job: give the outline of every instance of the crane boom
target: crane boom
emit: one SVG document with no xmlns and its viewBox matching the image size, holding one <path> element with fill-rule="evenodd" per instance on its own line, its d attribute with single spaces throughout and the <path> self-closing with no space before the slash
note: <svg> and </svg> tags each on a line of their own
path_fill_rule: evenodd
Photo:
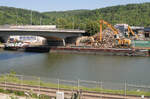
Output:
<svg viewBox="0 0 150 99">
<path fill-rule="evenodd" d="M 102 28 L 103 24 L 107 25 L 107 27 L 109 27 L 113 32 L 116 36 L 120 33 L 119 32 L 117 29 L 107 22 L 103 20 L 100 20 L 100 43 L 102 40 Z M 131 40 L 130 39 L 126 39 L 124 38 L 120 39 L 120 37 L 118 38 L 117 36 L 116 40 L 118 41 L 117 45 L 126 46 L 126 45 L 129 46 L 131 45 Z M 135 36 L 135 34 L 129 26 L 128 31 L 131 31 Z"/>
<path fill-rule="evenodd" d="M 129 25 L 128 28 L 128 38 L 130 35 L 130 33 L 137 38 L 139 37 L 133 32 L 133 31 Z"/>
<path fill-rule="evenodd" d="M 116 36 L 118 33 L 119 33 L 117 29 L 112 26 L 112 25 L 107 22 L 103 20 L 100 20 L 100 41 L 102 41 L 102 28 L 103 24 L 107 25 L 113 32 Z"/>
</svg>

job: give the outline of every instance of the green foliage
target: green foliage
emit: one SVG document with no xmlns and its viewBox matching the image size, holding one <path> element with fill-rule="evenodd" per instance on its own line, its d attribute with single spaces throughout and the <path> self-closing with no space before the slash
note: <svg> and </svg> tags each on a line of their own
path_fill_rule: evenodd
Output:
<svg viewBox="0 0 150 99">
<path fill-rule="evenodd" d="M 98 32 L 99 26 L 98 22 L 89 20 L 87 24 L 86 25 L 86 30 L 87 32 L 92 34 L 93 36 L 93 34 Z"/>
<path fill-rule="evenodd" d="M 75 10 L 69 11 L 51 12 L 47 12 L 41 13 L 36 11 L 32 11 L 32 24 L 37 25 L 41 24 L 40 23 L 40 18 L 42 19 L 42 23 L 43 25 L 47 25 L 51 24 L 53 25 L 57 25 L 58 28 L 73 29 L 83 29 L 92 34 L 94 34 L 98 32 L 99 30 L 99 20 L 102 19 L 107 21 L 111 24 L 124 23 L 131 25 L 142 26 L 146 26 L 144 27 L 150 26 L 150 17 L 150 3 L 145 3 L 141 4 L 134 4 L 122 5 L 110 7 L 103 8 L 92 10 Z M 9 7 L 0 7 L 0 25 L 11 24 L 11 25 L 14 24 L 22 25 L 31 24 L 31 11 L 29 10 L 15 8 Z"/>
</svg>

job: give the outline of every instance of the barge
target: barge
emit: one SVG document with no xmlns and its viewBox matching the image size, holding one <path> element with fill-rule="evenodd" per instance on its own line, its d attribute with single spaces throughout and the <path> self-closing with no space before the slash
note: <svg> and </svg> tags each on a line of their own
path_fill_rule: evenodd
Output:
<svg viewBox="0 0 150 99">
<path fill-rule="evenodd" d="M 91 54 L 106 55 L 110 55 L 125 56 L 150 56 L 150 51 L 147 49 L 133 49 L 129 48 L 125 49 L 119 48 L 104 48 L 106 49 L 102 48 L 79 48 L 75 47 L 75 48 L 59 47 L 52 47 L 49 52 L 52 53 L 68 53 L 83 54 Z"/>
<path fill-rule="evenodd" d="M 139 49 L 133 48 L 94 48 L 88 47 L 90 48 L 86 47 L 75 47 L 77 46 L 73 47 L 58 47 L 42 46 L 32 46 L 17 48 L 19 47 L 8 47 L 8 46 L 4 48 L 7 50 L 17 50 L 24 49 L 21 51 L 32 52 L 42 52 L 57 53 L 62 53 L 77 54 L 88 54 L 103 55 L 109 55 L 114 56 L 112 55 L 121 56 L 150 56 L 150 49 L 141 49 L 137 48 Z"/>
</svg>

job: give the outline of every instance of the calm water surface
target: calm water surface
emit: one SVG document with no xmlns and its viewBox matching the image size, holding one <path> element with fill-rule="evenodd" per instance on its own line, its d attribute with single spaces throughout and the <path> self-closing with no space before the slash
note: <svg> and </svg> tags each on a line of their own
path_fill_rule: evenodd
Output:
<svg viewBox="0 0 150 99">
<path fill-rule="evenodd" d="M 150 84 L 150 57 L 142 57 L 112 56 L 106 56 L 94 55 L 74 54 L 59 54 L 39 53 L 33 53 L 6 51 L 0 51 L 0 73 L 6 73 L 12 70 L 16 71 L 18 75 L 19 74 L 35 76 L 46 77 L 53 78 L 57 78 L 73 80 L 81 79 L 86 80 L 94 80 L 98 81 L 102 80 L 105 81 L 118 82 L 126 80 L 129 82 L 134 82 L 132 81 L 141 82 L 144 84 Z"/>
</svg>

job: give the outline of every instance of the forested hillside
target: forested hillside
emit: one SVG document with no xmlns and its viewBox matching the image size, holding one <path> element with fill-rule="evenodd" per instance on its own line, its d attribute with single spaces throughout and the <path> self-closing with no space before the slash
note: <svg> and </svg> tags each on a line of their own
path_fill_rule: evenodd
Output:
<svg viewBox="0 0 150 99">
<path fill-rule="evenodd" d="M 41 13 L 36 11 L 32 11 L 32 24 L 40 24 L 40 20 L 43 25 L 52 24 L 56 24 L 58 28 L 65 28 L 84 29 L 90 33 L 94 33 L 98 32 L 99 22 L 100 19 L 103 19 L 114 25 L 114 24 L 119 23 L 126 23 L 130 25 L 145 26 L 150 26 L 150 3 L 145 3 L 141 4 L 134 4 L 122 5 L 110 7 L 103 8 L 92 10 L 74 10 L 70 11 L 52 12 L 45 12 Z M 14 8 L 10 7 L 0 7 L 0 23 L 1 25 L 8 24 L 23 24 L 23 25 L 27 24 L 31 24 L 31 12 L 30 10 Z"/>
</svg>

